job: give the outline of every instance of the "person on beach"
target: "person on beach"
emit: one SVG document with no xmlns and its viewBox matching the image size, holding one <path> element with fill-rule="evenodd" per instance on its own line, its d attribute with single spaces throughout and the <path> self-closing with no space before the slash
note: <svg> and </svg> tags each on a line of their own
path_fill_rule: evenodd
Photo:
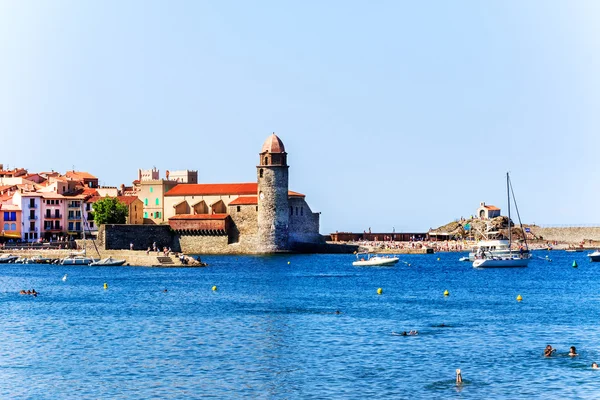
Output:
<svg viewBox="0 0 600 400">
<path fill-rule="evenodd" d="M 598 369 L 598 364 L 595 362 L 593 362 L 591 366 L 592 369 Z"/>
<path fill-rule="evenodd" d="M 572 357 L 577 356 L 579 355 L 577 354 L 575 346 L 571 346 L 570 349 L 570 351 L 568 355 Z"/>
<path fill-rule="evenodd" d="M 462 378 L 461 370 L 460 369 L 456 369 L 456 384 L 462 384 L 463 381 Z"/>
<path fill-rule="evenodd" d="M 556 349 L 553 349 L 551 345 L 547 345 L 544 351 L 544 356 L 546 357 L 548 357 L 552 356 L 553 353 L 556 352 Z"/>
</svg>

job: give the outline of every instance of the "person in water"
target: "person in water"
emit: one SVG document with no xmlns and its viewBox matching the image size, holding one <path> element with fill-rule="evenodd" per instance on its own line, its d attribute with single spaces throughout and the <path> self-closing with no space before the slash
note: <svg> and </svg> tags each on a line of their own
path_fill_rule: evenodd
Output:
<svg viewBox="0 0 600 400">
<path fill-rule="evenodd" d="M 556 349 L 553 349 L 551 345 L 547 345 L 544 351 L 544 356 L 546 357 L 548 357 L 552 356 L 553 353 L 556 352 Z"/>
<path fill-rule="evenodd" d="M 577 356 L 579 355 L 577 354 L 575 346 L 571 346 L 570 349 L 570 351 L 568 355 L 572 357 Z"/>
<path fill-rule="evenodd" d="M 461 371 L 460 369 L 456 369 L 456 384 L 462 384 L 463 381 Z"/>
<path fill-rule="evenodd" d="M 592 369 L 599 369 L 598 366 L 599 365 L 595 362 L 593 362 L 591 366 Z"/>
</svg>

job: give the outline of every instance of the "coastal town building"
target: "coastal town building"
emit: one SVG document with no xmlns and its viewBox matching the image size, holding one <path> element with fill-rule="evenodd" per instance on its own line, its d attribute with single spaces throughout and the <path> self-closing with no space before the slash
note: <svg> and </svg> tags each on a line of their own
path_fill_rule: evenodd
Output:
<svg viewBox="0 0 600 400">
<path fill-rule="evenodd" d="M 491 205 L 486 205 L 485 202 L 481 202 L 479 207 L 476 212 L 476 215 L 481 219 L 488 220 L 497 217 L 501 215 L 501 209 L 495 206 Z"/>
</svg>

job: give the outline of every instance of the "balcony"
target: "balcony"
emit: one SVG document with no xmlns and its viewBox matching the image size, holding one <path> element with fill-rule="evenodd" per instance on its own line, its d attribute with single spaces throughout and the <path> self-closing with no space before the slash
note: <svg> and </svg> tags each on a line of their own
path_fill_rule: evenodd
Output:
<svg viewBox="0 0 600 400">
<path fill-rule="evenodd" d="M 80 220 L 83 218 L 80 216 L 68 216 L 68 220 Z"/>
<path fill-rule="evenodd" d="M 62 217 L 62 215 L 58 214 L 60 215 L 52 215 L 46 214 L 44 218 L 47 219 L 61 219 Z"/>
<path fill-rule="evenodd" d="M 63 227 L 51 227 L 47 229 L 44 230 L 47 232 L 58 232 L 63 231 Z"/>
<path fill-rule="evenodd" d="M 31 204 L 30 202 L 29 207 L 31 209 L 35 209 L 37 208 L 37 204 Z"/>
<path fill-rule="evenodd" d="M 37 220 L 38 219 L 37 216 L 29 216 L 29 220 Z"/>
</svg>

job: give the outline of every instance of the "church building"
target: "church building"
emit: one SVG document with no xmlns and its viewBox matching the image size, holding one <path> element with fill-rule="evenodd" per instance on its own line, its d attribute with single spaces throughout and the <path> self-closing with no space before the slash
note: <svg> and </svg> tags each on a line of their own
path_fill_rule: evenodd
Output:
<svg viewBox="0 0 600 400">
<path fill-rule="evenodd" d="M 287 155 L 284 145 L 280 138 L 273 133 L 264 143 L 259 156 L 259 162 L 256 168 L 256 182 L 215 184 L 202 184 L 180 183 L 164 193 L 164 217 L 179 238 L 182 248 L 186 248 L 188 252 L 209 253 L 271 253 L 293 251 L 300 246 L 324 244 L 323 238 L 319 233 L 319 213 L 312 212 L 303 194 L 289 190 Z"/>
</svg>

